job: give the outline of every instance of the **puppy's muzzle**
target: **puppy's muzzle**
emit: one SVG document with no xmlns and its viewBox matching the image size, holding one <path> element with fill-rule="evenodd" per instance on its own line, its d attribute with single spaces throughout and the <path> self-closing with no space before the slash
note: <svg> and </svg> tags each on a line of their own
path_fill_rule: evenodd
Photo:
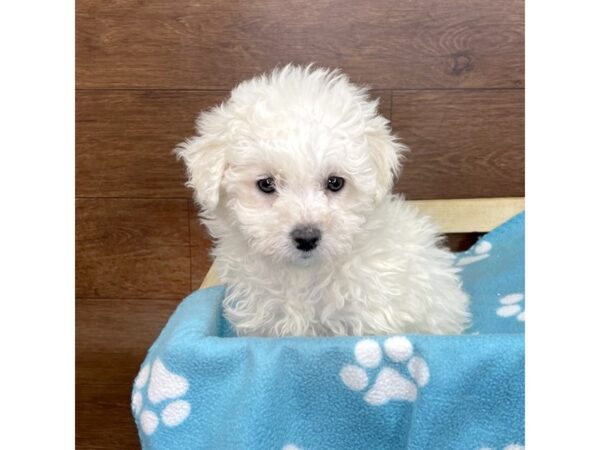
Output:
<svg viewBox="0 0 600 450">
<path fill-rule="evenodd" d="M 313 226 L 302 226 L 294 229 L 291 233 L 291 237 L 295 243 L 297 249 L 305 252 L 309 252 L 317 247 L 321 237 L 321 233 L 319 229 Z"/>
</svg>

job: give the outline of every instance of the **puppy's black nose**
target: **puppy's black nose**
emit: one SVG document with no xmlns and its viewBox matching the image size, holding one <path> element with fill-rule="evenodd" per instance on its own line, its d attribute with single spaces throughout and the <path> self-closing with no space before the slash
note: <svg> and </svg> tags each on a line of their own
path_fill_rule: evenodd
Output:
<svg viewBox="0 0 600 450">
<path fill-rule="evenodd" d="M 321 233 L 319 229 L 309 226 L 303 226 L 295 229 L 291 232 L 291 236 L 296 244 L 296 248 L 302 251 L 308 252 L 316 248 L 321 237 Z"/>
</svg>

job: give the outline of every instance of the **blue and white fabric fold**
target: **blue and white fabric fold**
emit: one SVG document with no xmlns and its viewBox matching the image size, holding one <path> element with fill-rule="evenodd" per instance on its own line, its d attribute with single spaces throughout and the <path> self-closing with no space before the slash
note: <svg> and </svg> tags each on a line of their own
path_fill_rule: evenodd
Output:
<svg viewBox="0 0 600 450">
<path fill-rule="evenodd" d="M 206 449 L 315 450 L 319 449 L 512 450 L 524 448 L 524 212 L 482 237 L 468 252 L 456 254 L 456 266 L 461 267 L 465 290 L 472 296 L 473 323 L 471 329 L 461 336 L 406 335 L 402 336 L 316 338 L 270 338 L 236 337 L 222 316 L 221 303 L 225 292 L 222 286 L 195 291 L 181 303 L 149 351 L 134 382 L 132 397 L 132 409 L 143 449 Z"/>
</svg>

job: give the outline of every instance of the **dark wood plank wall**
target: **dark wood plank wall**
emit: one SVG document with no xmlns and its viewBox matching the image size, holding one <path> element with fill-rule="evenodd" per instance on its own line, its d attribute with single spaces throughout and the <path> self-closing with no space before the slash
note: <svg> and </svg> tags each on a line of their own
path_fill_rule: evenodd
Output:
<svg viewBox="0 0 600 450">
<path fill-rule="evenodd" d="M 191 134 L 197 113 L 223 99 L 237 82 L 287 62 L 310 63 L 343 69 L 355 82 L 370 85 L 381 102 L 381 112 L 392 121 L 393 129 L 412 150 L 396 188 L 411 199 L 511 196 L 524 195 L 524 0 L 424 0 L 419 2 L 376 0 L 368 2 L 259 0 L 255 1 L 185 0 L 78 0 L 76 4 L 76 72 L 77 94 L 76 117 L 77 269 L 76 273 L 77 447 L 83 449 L 126 449 L 139 447 L 129 407 L 130 386 L 145 352 L 181 298 L 198 286 L 210 264 L 207 253 L 210 244 L 195 220 L 196 210 L 189 191 L 184 188 L 184 168 L 170 153 L 176 144 Z M 468 246 L 477 236 L 449 236 L 449 243 L 455 248 Z"/>
</svg>

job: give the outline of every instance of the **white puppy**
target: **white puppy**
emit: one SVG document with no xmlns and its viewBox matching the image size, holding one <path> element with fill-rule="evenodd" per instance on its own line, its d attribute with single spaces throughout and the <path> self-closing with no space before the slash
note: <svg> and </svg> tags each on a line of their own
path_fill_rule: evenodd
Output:
<svg viewBox="0 0 600 450">
<path fill-rule="evenodd" d="M 388 121 L 377 113 L 377 102 L 368 100 L 366 89 L 355 86 L 339 71 L 288 66 L 239 84 L 226 102 L 199 116 L 196 136 L 176 149 L 187 165 L 189 182 L 202 209 L 201 218 L 215 241 L 214 256 L 217 275 L 227 286 L 223 312 L 240 335 L 280 336 L 349 335 L 371 335 L 401 333 L 460 333 L 469 322 L 468 297 L 462 290 L 451 253 L 441 246 L 439 235 L 431 222 L 390 192 L 404 147 L 391 134 Z"/>
</svg>

